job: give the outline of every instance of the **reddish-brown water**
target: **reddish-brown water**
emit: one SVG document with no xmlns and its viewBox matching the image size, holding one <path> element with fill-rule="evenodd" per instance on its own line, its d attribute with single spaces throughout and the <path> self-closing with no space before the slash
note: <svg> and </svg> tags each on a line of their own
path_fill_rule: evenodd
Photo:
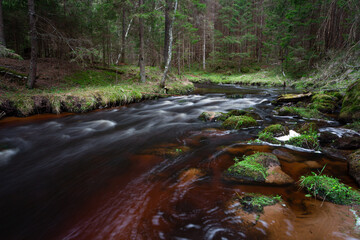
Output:
<svg viewBox="0 0 360 240">
<path fill-rule="evenodd" d="M 279 157 L 283 171 L 297 181 L 300 176 L 319 170 L 326 164 L 325 174 L 335 176 L 356 189 L 354 181 L 347 175 L 347 164 L 334 158 L 328 159 L 322 154 L 266 145 L 249 145 L 242 143 L 253 138 L 262 127 L 238 131 L 219 131 L 219 123 L 203 123 L 196 118 L 204 110 L 223 111 L 236 108 L 244 109 L 252 106 L 263 118 L 262 124 L 299 120 L 274 117 L 269 103 L 281 90 L 262 90 L 250 88 L 216 87 L 211 89 L 199 89 L 198 94 L 211 93 L 150 101 L 121 108 L 81 115 L 72 115 L 57 119 L 36 120 L 12 125 L 5 123 L 0 124 L 0 183 L 0 235 L 2 239 L 352 239 L 357 237 L 354 227 L 354 218 L 348 207 L 336 205 L 305 197 L 305 192 L 296 185 L 279 186 L 239 185 L 224 180 L 221 175 L 233 162 L 233 158 L 251 154 L 255 151 L 272 152 Z M 273 212 L 253 225 L 246 224 L 239 216 L 228 211 L 228 203 L 237 193 L 249 192 L 282 195 L 287 210 L 267 209 Z M 227 99 L 223 93 L 239 93 L 247 95 L 240 99 Z"/>
</svg>

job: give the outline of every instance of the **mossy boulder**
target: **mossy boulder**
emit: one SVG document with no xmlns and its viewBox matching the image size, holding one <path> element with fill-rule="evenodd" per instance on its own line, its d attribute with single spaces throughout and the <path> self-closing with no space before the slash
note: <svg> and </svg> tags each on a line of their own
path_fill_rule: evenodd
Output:
<svg viewBox="0 0 360 240">
<path fill-rule="evenodd" d="M 224 174 L 226 179 L 232 181 L 243 183 L 257 183 L 282 184 L 286 184 L 294 182 L 288 175 L 281 171 L 280 163 L 278 159 L 274 154 L 268 153 L 259 152 L 252 155 L 244 157 L 245 158 L 241 161 L 235 157 L 235 164 L 231 166 L 226 170 Z"/>
<path fill-rule="evenodd" d="M 222 126 L 227 129 L 238 129 L 250 127 L 257 126 L 257 123 L 255 119 L 251 117 L 245 116 L 232 116 L 228 118 L 223 122 Z"/>
<path fill-rule="evenodd" d="M 256 120 L 261 120 L 261 117 L 256 113 L 251 110 L 240 110 L 234 109 L 236 110 L 231 110 L 226 114 L 228 117 L 235 116 L 246 116 L 254 118 Z"/>
<path fill-rule="evenodd" d="M 360 78 L 359 80 L 350 86 L 349 86 L 347 90 L 343 101 L 341 110 L 340 115 L 340 119 L 347 122 L 356 121 L 360 120 Z"/>
<path fill-rule="evenodd" d="M 201 113 L 201 114 L 198 118 L 203 121 L 208 122 L 214 122 L 220 120 L 221 120 L 221 118 L 226 114 L 219 112 L 206 111 L 206 112 Z"/>
<path fill-rule="evenodd" d="M 289 128 L 280 124 L 274 124 L 265 128 L 262 132 L 265 132 L 272 133 L 274 137 L 279 137 L 284 135 L 288 135 L 289 133 Z"/>
<path fill-rule="evenodd" d="M 321 93 L 317 93 L 319 94 L 314 95 L 311 100 L 312 103 L 309 106 L 310 108 L 315 109 L 323 113 L 332 113 L 336 110 L 337 106 L 337 98 L 333 96 L 331 96 L 327 94 Z"/>
<path fill-rule="evenodd" d="M 358 149 L 358 150 L 349 156 L 349 173 L 356 181 L 359 186 L 360 184 L 360 149 Z"/>
</svg>

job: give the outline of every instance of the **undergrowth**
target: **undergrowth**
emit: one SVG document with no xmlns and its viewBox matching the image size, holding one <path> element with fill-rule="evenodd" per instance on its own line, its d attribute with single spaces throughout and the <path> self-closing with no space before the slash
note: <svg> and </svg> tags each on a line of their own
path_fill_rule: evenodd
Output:
<svg viewBox="0 0 360 240">
<path fill-rule="evenodd" d="M 312 175 L 308 176 L 300 176 L 300 186 L 306 189 L 312 196 L 338 204 L 345 205 L 352 205 L 356 204 L 356 205 L 360 204 L 360 194 L 358 191 L 354 190 L 350 187 L 340 182 L 339 179 L 323 175 L 322 176 L 322 171 L 318 174 L 312 172 Z"/>
</svg>

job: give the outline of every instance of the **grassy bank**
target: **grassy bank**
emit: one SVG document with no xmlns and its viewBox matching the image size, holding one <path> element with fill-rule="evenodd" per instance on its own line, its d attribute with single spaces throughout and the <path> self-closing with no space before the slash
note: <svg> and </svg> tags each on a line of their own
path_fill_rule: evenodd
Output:
<svg viewBox="0 0 360 240">
<path fill-rule="evenodd" d="M 223 73 L 214 73 L 199 71 L 186 74 L 186 77 L 191 81 L 195 83 L 202 83 L 223 84 L 234 84 L 256 86 L 269 86 L 280 87 L 284 85 L 284 81 L 286 85 L 290 81 L 273 69 L 264 69 L 258 71 L 246 73 L 235 73 L 231 72 Z"/>
<path fill-rule="evenodd" d="M 157 68 L 146 68 L 147 83 L 139 83 L 139 72 L 137 67 L 131 66 L 121 66 L 121 67 L 106 69 L 90 69 L 78 71 L 65 77 L 61 82 L 53 85 L 40 86 L 34 89 L 27 89 L 24 85 L 19 83 L 15 84 L 12 80 L 5 80 L 0 83 L 1 94 L 0 99 L 0 111 L 6 112 L 6 116 L 27 116 L 40 113 L 50 113 L 73 112 L 79 113 L 86 112 L 96 109 L 112 107 L 140 101 L 146 99 L 151 99 L 168 96 L 187 93 L 193 89 L 193 84 L 183 79 L 181 81 L 174 75 L 170 74 L 170 78 L 167 82 L 168 91 L 165 93 L 164 89 L 159 88 L 159 83 L 161 75 L 161 71 Z"/>
</svg>

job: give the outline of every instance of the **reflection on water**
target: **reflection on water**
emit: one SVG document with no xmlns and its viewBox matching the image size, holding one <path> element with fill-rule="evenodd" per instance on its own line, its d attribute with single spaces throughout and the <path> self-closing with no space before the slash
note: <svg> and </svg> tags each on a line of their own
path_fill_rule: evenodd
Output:
<svg viewBox="0 0 360 240">
<path fill-rule="evenodd" d="M 0 232 L 4 239 L 253 239 L 266 237 L 277 239 L 281 236 L 301 236 L 303 230 L 320 216 L 335 224 L 339 219 L 332 215 L 332 205 L 324 209 L 313 207 L 318 201 L 304 198 L 304 193 L 295 186 L 282 187 L 250 185 L 235 185 L 222 179 L 222 172 L 231 165 L 234 157 L 258 151 L 272 152 L 279 157 L 284 171 L 296 180 L 302 175 L 317 169 L 308 161 L 316 161 L 320 167 L 327 163 L 326 172 L 355 187 L 354 182 L 347 175 L 345 162 L 327 160 L 322 155 L 276 146 L 254 146 L 237 143 L 253 138 L 261 128 L 252 128 L 239 131 L 226 131 L 218 130 L 220 123 L 203 123 L 197 119 L 201 112 L 251 108 L 263 118 L 259 123 L 286 122 L 290 119 L 273 116 L 271 101 L 284 90 L 269 89 L 241 88 L 230 86 L 199 88 L 197 94 L 150 101 L 119 108 L 79 115 L 72 115 L 57 119 L 27 121 L 14 124 L 0 123 Z M 282 195 L 289 209 L 289 216 L 279 217 L 278 222 L 282 224 L 282 228 L 267 219 L 261 221 L 255 226 L 247 226 L 239 216 L 227 213 L 226 204 L 236 193 L 253 192 Z M 225 98 L 230 94 L 242 94 L 242 99 Z M 332 234 L 334 230 L 321 225 L 323 230 Z M 305 221 L 298 220 L 304 214 L 309 217 Z M 321 238 L 328 235 L 318 233 Z M 276 236 L 271 229 L 276 229 Z"/>
</svg>

